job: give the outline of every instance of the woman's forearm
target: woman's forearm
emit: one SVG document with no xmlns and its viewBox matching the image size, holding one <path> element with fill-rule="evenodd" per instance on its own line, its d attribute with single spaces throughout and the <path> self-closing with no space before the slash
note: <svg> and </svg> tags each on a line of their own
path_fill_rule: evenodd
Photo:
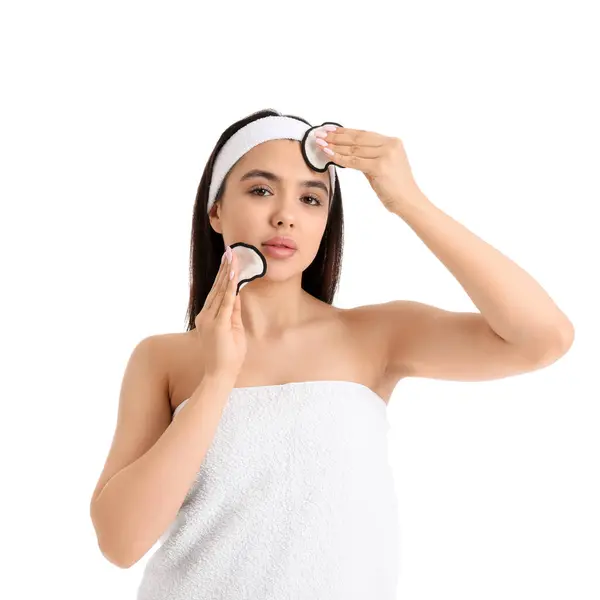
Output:
<svg viewBox="0 0 600 600">
<path fill-rule="evenodd" d="M 436 206 L 421 194 L 411 202 L 405 202 L 396 214 L 402 218 L 446 267 L 458 281 L 494 331 L 507 342 L 526 348 L 544 350 L 546 346 L 568 345 L 573 335 L 573 327 L 571 322 L 537 281 L 520 266 Z"/>
<path fill-rule="evenodd" d="M 132 566 L 147 553 L 175 518 L 212 442 L 234 382 L 230 376 L 207 375 L 158 440 L 145 454 L 112 477 L 107 483 L 90 510 L 102 552 L 113 563 L 124 568 Z"/>
</svg>

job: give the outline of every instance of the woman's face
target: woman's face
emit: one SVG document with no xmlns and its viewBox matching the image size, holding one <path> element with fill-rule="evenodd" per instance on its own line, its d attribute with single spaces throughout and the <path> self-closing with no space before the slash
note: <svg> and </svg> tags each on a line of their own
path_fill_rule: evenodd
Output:
<svg viewBox="0 0 600 600">
<path fill-rule="evenodd" d="M 327 222 L 331 182 L 328 172 L 320 173 L 312 170 L 303 159 L 298 140 L 272 140 L 256 146 L 241 158 L 230 172 L 222 199 L 212 208 L 210 220 L 214 229 L 223 235 L 225 244 L 230 244 L 241 241 L 255 246 L 264 253 L 263 243 L 271 237 L 279 235 L 293 238 L 297 246 L 296 252 L 288 258 L 282 259 L 271 257 L 265 254 L 272 275 L 284 269 L 289 274 L 291 265 L 294 272 L 302 271 L 312 263 L 318 251 Z M 267 172 L 261 174 L 255 171 Z"/>
</svg>

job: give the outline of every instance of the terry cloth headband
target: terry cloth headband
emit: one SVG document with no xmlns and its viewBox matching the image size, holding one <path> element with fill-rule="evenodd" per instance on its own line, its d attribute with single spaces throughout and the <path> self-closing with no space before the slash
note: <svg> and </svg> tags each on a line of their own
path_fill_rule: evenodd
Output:
<svg viewBox="0 0 600 600">
<path fill-rule="evenodd" d="M 207 213 L 211 210 L 218 190 L 228 172 L 239 159 L 251 149 L 257 145 L 270 140 L 283 139 L 288 139 L 300 141 L 303 158 L 310 168 L 319 172 L 329 170 L 331 186 L 331 199 L 335 188 L 335 166 L 319 148 L 315 141 L 314 133 L 329 124 L 343 127 L 338 123 L 327 121 L 321 125 L 313 127 L 295 118 L 284 116 L 267 116 L 249 123 L 236 132 L 224 145 L 220 151 L 214 163 L 213 172 L 209 190 Z"/>
</svg>

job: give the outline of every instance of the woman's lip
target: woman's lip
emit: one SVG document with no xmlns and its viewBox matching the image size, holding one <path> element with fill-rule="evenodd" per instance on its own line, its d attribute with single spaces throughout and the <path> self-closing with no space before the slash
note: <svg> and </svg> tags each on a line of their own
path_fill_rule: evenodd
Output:
<svg viewBox="0 0 600 600">
<path fill-rule="evenodd" d="M 291 248 L 284 246 L 280 246 L 267 244 L 263 244 L 266 253 L 271 256 L 279 258 L 284 258 L 292 256 L 295 253 L 296 249 Z"/>
</svg>

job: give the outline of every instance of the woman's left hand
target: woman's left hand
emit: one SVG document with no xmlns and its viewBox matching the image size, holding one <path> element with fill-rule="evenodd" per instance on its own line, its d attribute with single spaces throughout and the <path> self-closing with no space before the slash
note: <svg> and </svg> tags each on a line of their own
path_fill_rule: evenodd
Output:
<svg viewBox="0 0 600 600">
<path fill-rule="evenodd" d="M 397 213 L 404 203 L 410 202 L 423 195 L 414 179 L 402 141 L 396 137 L 388 137 L 372 132 L 342 127 L 337 127 L 336 131 L 325 131 L 327 146 L 319 146 L 331 159 L 337 165 L 362 171 L 373 189 L 385 207 L 392 212 Z M 327 148 L 333 153 L 326 153 Z"/>
</svg>

